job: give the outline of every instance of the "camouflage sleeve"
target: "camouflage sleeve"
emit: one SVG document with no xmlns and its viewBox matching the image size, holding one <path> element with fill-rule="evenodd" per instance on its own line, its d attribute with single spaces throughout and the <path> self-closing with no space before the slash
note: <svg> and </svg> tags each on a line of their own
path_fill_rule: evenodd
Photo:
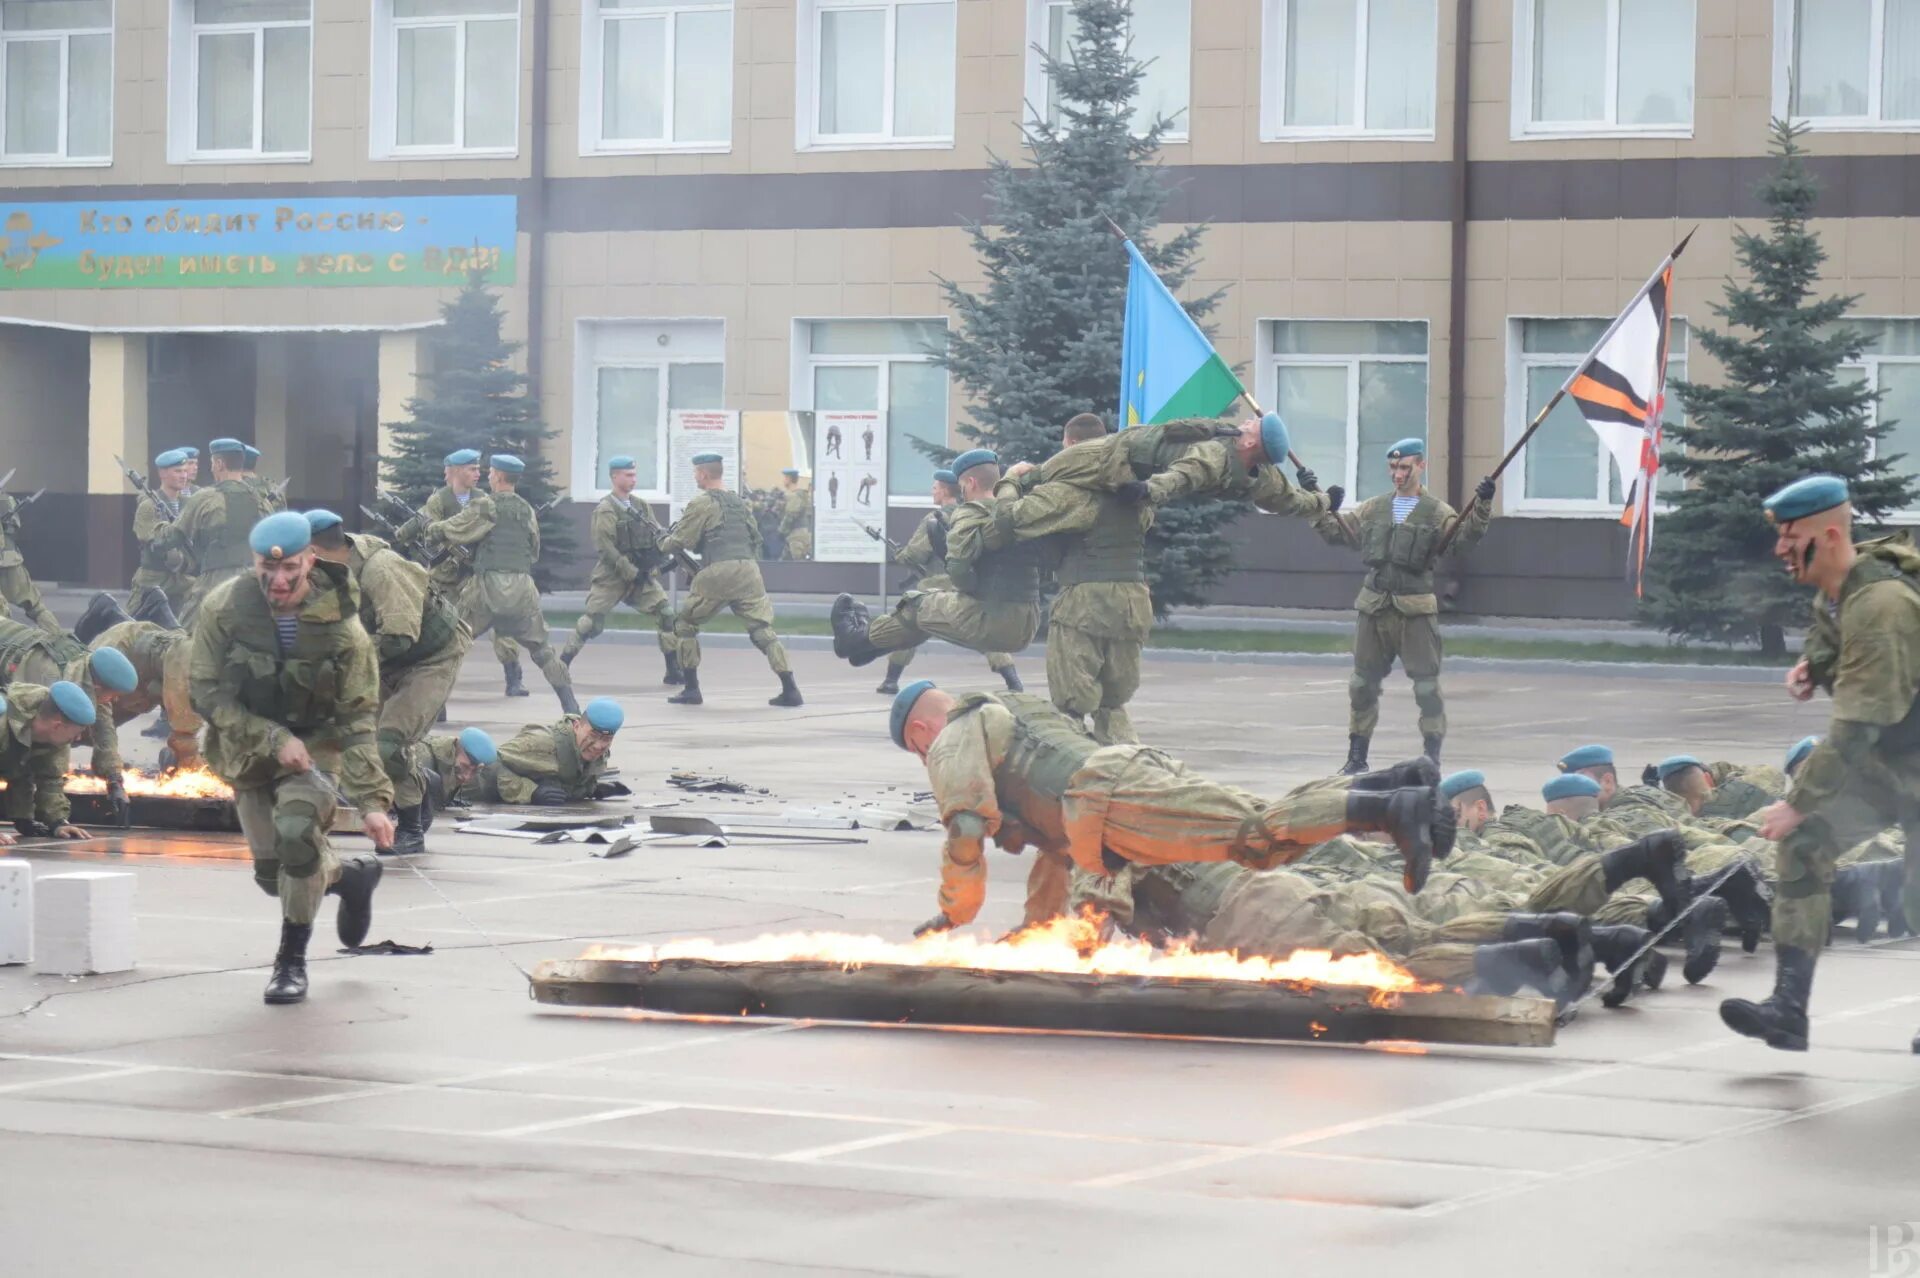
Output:
<svg viewBox="0 0 1920 1278">
<path fill-rule="evenodd" d="M 72 807 L 65 791 L 65 779 L 69 764 L 69 751 L 67 747 L 49 747 L 37 746 L 30 751 L 29 762 L 34 800 L 33 805 L 36 818 L 43 823 L 51 825 L 66 824 Z"/>
<path fill-rule="evenodd" d="M 164 715 L 174 738 L 190 737 L 198 733 L 204 723 L 192 705 L 189 688 L 189 668 L 192 646 L 189 642 L 175 643 L 162 660 L 162 702 Z"/>
<path fill-rule="evenodd" d="M 96 719 L 89 736 L 91 748 L 90 770 L 97 776 L 108 779 L 118 779 L 124 766 L 118 743 L 117 725 L 111 707 L 97 707 Z"/>
<path fill-rule="evenodd" d="M 346 795 L 364 812 L 386 811 L 394 805 L 394 789 L 379 753 L 376 736 L 379 707 L 379 669 L 371 642 L 356 643 L 345 660 L 340 691 L 335 707 L 335 724 L 342 749 L 341 778 Z"/>
<path fill-rule="evenodd" d="M 1025 495 L 1008 499 L 995 498 L 992 528 L 987 541 L 988 548 L 999 549 L 1012 542 L 1039 539 L 1053 534 L 1082 532 L 1092 527 L 1100 514 L 1102 501 L 1118 501 L 1063 483 L 1044 483 Z"/>
<path fill-rule="evenodd" d="M 276 754 L 292 734 L 283 726 L 249 711 L 240 703 L 237 671 L 230 677 L 225 659 L 233 642 L 217 607 L 201 606 L 192 637 L 188 671 L 189 695 L 193 708 L 219 732 L 227 751 L 234 755 L 252 754 L 266 760 Z"/>
<path fill-rule="evenodd" d="M 540 781 L 558 779 L 558 768 L 553 749 L 551 730 L 544 725 L 531 725 L 498 746 L 499 758 L 503 774 L 509 770 L 523 778 L 531 778 L 527 783 L 530 798 L 532 785 Z"/>
<path fill-rule="evenodd" d="M 514 804 L 531 804 L 537 781 L 520 774 L 501 762 L 492 766 L 494 786 L 502 802 Z"/>
<path fill-rule="evenodd" d="M 156 506 L 150 498 L 143 495 L 138 500 L 133 522 L 133 529 L 136 539 L 143 544 L 151 541 L 162 526 Z"/>
<path fill-rule="evenodd" d="M 1291 484 L 1278 466 L 1262 465 L 1253 476 L 1250 499 L 1257 508 L 1270 514 L 1316 518 L 1329 514 L 1330 500 L 1324 492 L 1308 492 Z"/>
<path fill-rule="evenodd" d="M 450 545 L 471 545 L 483 539 L 492 531 L 496 520 L 494 502 L 489 494 L 476 492 L 465 507 L 450 517 L 430 523 L 426 530 L 427 539 Z"/>
<path fill-rule="evenodd" d="M 601 567 L 628 582 L 637 580 L 639 569 L 619 550 L 616 539 L 617 517 L 614 511 L 603 505 L 596 506 L 590 521 L 590 535 Z"/>
<path fill-rule="evenodd" d="M 986 886 L 985 840 L 1000 830 L 1001 818 L 992 768 L 1003 757 L 1012 733 L 1012 714 L 990 702 L 948 724 L 929 751 L 925 765 L 946 832 L 943 842 L 939 902 L 942 911 L 954 924 L 964 924 L 976 917 L 984 898 Z"/>
<path fill-rule="evenodd" d="M 1447 550 L 1451 554 L 1462 554 L 1469 550 L 1480 541 L 1488 529 L 1492 518 L 1492 503 L 1475 500 L 1472 504 L 1469 511 L 1461 521 L 1462 525 Z M 1441 517 L 1443 526 L 1455 520 L 1456 512 L 1448 505 L 1441 503 Z"/>
<path fill-rule="evenodd" d="M 1360 547 L 1360 532 L 1359 511 L 1366 506 L 1363 502 L 1361 506 L 1337 512 L 1329 510 L 1311 520 L 1311 526 L 1328 544 L 1356 549 Z"/>
<path fill-rule="evenodd" d="M 393 650 L 404 651 L 420 638 L 427 595 L 426 575 L 392 551 L 370 557 L 361 573 L 359 584 L 364 595 L 372 599 L 378 631 L 374 636 L 384 655 Z"/>
<path fill-rule="evenodd" d="M 715 525 L 719 518 L 718 503 L 700 494 L 689 500 L 680 520 L 674 524 L 660 544 L 662 552 L 669 557 L 682 550 L 690 550 L 699 545 L 705 533 Z"/>
<path fill-rule="evenodd" d="M 935 558 L 929 534 L 929 523 L 938 516 L 932 513 L 922 519 L 905 545 L 894 556 L 895 562 L 925 572 L 932 564 Z"/>
<path fill-rule="evenodd" d="M 537 562 L 541 556 L 542 542 L 539 519 L 536 511 L 531 520 L 529 530 L 532 546 L 532 558 Z"/>
<path fill-rule="evenodd" d="M 996 531 L 997 514 L 994 505 L 977 501 L 963 503 L 955 509 L 948 526 L 946 563 L 949 576 L 962 591 L 972 590 L 977 582 L 977 563 L 981 554 L 992 548 L 991 540 L 1001 545 L 1012 544 L 1011 534 Z"/>
<path fill-rule="evenodd" d="M 1150 499 L 1156 506 L 1200 494 L 1218 493 L 1228 487 L 1239 460 L 1225 441 L 1209 441 L 1188 447 L 1163 470 L 1148 480 Z"/>
</svg>

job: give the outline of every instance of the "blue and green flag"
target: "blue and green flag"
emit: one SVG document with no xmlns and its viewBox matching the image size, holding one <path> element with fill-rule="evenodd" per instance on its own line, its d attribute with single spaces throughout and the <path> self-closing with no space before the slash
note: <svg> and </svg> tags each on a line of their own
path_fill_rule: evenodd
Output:
<svg viewBox="0 0 1920 1278">
<path fill-rule="evenodd" d="M 1129 239 L 1125 244 L 1130 264 L 1124 324 L 1119 419 L 1121 427 L 1219 415 L 1243 394 L 1243 386 L 1200 329 Z"/>
</svg>

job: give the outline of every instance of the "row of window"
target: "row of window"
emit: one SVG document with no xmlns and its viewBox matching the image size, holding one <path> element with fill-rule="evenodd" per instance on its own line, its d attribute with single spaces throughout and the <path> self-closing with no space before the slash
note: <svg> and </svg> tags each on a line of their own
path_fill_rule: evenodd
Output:
<svg viewBox="0 0 1920 1278">
<path fill-rule="evenodd" d="M 1425 321 L 1269 320 L 1260 323 L 1255 392 L 1288 420 L 1295 451 L 1313 465 L 1324 483 L 1340 483 L 1359 500 L 1388 490 L 1384 451 L 1398 439 L 1429 434 L 1428 330 Z M 574 490 L 604 491 L 606 458 L 623 454 L 636 457 L 644 491 L 663 496 L 667 481 L 666 426 L 670 411 L 723 407 L 724 332 L 719 320 L 597 321 L 580 325 Z M 926 501 L 933 466 L 914 442 L 941 444 L 949 440 L 949 380 L 936 359 L 946 346 L 945 320 L 795 320 L 790 400 L 800 410 L 880 410 L 889 420 L 889 494 L 908 501 Z M 1510 513 L 1578 515 L 1618 513 L 1623 490 L 1615 465 L 1569 399 L 1561 401 L 1509 472 L 1504 507 Z M 1506 438 L 1517 435 L 1562 384 L 1604 330 L 1606 318 L 1515 318 L 1509 322 Z M 1861 361 L 1845 371 L 1881 393 L 1877 413 L 1895 423 L 1883 445 L 1909 473 L 1920 473 L 1920 318 L 1852 321 L 1873 339 Z M 1685 320 L 1674 320 L 1668 378 L 1685 378 L 1689 330 Z M 1679 419 L 1678 396 L 1668 395 L 1666 421 Z"/>
<path fill-rule="evenodd" d="M 1514 0 L 1513 137 L 1691 134 L 1696 56 L 1694 0 Z M 1436 115 L 1438 0 L 1265 0 L 1261 109 L 1263 138 L 1432 139 Z M 804 149 L 951 146 L 955 116 L 956 0 L 797 0 L 796 145 Z M 733 0 L 582 0 L 580 147 L 584 155 L 730 148 L 735 54 Z M 373 0 L 373 155 L 511 155 L 517 147 L 522 0 Z M 310 154 L 314 0 L 167 0 L 171 8 L 171 160 L 304 159 Z M 114 0 L 0 0 L 0 158 L 14 164 L 105 163 L 111 158 Z M 1911 0 L 1776 0 L 1775 107 L 1820 127 L 1920 129 L 1920 5 Z M 1185 137 L 1191 70 L 1191 0 L 1133 0 L 1132 53 L 1146 64 L 1137 123 L 1168 119 L 1170 138 Z M 1027 0 L 1029 45 L 1025 91 L 1031 113 L 1055 120 L 1059 106 L 1039 50 L 1068 57 L 1073 29 L 1070 0 Z"/>
</svg>

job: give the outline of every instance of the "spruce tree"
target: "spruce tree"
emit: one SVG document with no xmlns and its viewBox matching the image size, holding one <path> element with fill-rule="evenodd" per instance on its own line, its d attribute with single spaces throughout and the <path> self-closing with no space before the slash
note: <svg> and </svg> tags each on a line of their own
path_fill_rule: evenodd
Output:
<svg viewBox="0 0 1920 1278">
<path fill-rule="evenodd" d="M 1808 224 L 1817 204 L 1818 184 L 1805 168 L 1801 126 L 1772 121 L 1774 169 L 1757 191 L 1769 211 L 1766 233 L 1737 232 L 1734 243 L 1747 282 L 1728 280 L 1713 311 L 1729 328 L 1696 330 L 1701 344 L 1725 371 L 1722 385 L 1680 381 L 1674 387 L 1686 411 L 1686 422 L 1667 427 L 1662 465 L 1688 481 L 1657 521 L 1642 615 L 1676 636 L 1759 644 L 1764 655 L 1785 655 L 1785 629 L 1805 624 L 1807 597 L 1772 556 L 1775 535 L 1761 505 L 1767 495 L 1801 476 L 1824 471 L 1848 480 L 1857 512 L 1870 522 L 1915 503 L 1915 483 L 1894 465 L 1900 459 L 1876 449 L 1894 423 L 1873 420 L 1875 393 L 1863 383 L 1838 376 L 1841 365 L 1859 358 L 1870 337 L 1840 322 L 1858 298 L 1814 295 L 1826 254 Z"/>
<path fill-rule="evenodd" d="M 962 437 L 999 452 L 1004 462 L 1044 460 L 1059 449 L 1061 426 L 1073 415 L 1093 410 L 1115 426 L 1128 260 L 1110 222 L 1125 231 L 1172 290 L 1179 290 L 1193 274 L 1204 227 L 1192 227 L 1156 243 L 1153 237 L 1169 194 L 1154 161 L 1170 120 L 1161 117 L 1135 133 L 1134 105 L 1144 68 L 1129 52 L 1127 0 L 1074 0 L 1072 37 L 1065 58 L 1044 56 L 1060 119 L 1033 121 L 1023 130 L 1032 163 L 1020 165 L 992 156 L 987 195 L 997 226 L 969 228 L 987 283 L 977 294 L 942 277 L 943 291 L 957 319 L 943 361 L 968 394 L 970 419 L 958 427 Z M 1204 601 L 1206 588 L 1230 570 L 1233 556 L 1221 530 L 1241 512 L 1230 502 L 1198 501 L 1162 508 L 1148 541 L 1148 569 L 1156 610 Z M 1208 314 L 1219 301 L 1218 292 L 1183 303 L 1197 319 Z M 953 450 L 927 450 L 944 460 Z"/>
<path fill-rule="evenodd" d="M 487 284 L 484 271 L 474 270 L 456 296 L 441 305 L 443 324 L 423 335 L 419 393 L 407 401 L 409 420 L 390 424 L 395 452 L 381 461 L 387 487 L 417 509 L 443 482 L 444 456 L 461 448 L 479 449 L 483 459 L 497 451 L 517 455 L 527 464 L 516 491 L 539 510 L 559 492 L 541 446 L 556 433 L 546 429 L 527 394 L 528 380 L 510 361 L 523 344 L 503 339 L 500 296 Z M 574 543 L 558 506 L 540 516 L 542 551 L 539 575 L 543 589 L 551 570 L 564 562 Z"/>
</svg>

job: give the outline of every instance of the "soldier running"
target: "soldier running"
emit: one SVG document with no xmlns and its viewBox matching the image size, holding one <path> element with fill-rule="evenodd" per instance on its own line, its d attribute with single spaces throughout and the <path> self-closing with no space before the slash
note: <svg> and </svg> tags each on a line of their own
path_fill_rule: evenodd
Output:
<svg viewBox="0 0 1920 1278">
<path fill-rule="evenodd" d="M 666 669 L 662 682 L 673 686 L 682 682 L 672 607 L 658 575 L 665 561 L 659 550 L 654 523 L 633 495 L 637 484 L 636 462 L 631 456 L 620 455 L 608 461 L 610 491 L 595 508 L 591 518 L 591 537 L 597 555 L 583 612 L 560 653 L 560 661 L 569 668 L 587 642 L 604 632 L 606 617 L 621 603 L 653 618 Z"/>
</svg>

